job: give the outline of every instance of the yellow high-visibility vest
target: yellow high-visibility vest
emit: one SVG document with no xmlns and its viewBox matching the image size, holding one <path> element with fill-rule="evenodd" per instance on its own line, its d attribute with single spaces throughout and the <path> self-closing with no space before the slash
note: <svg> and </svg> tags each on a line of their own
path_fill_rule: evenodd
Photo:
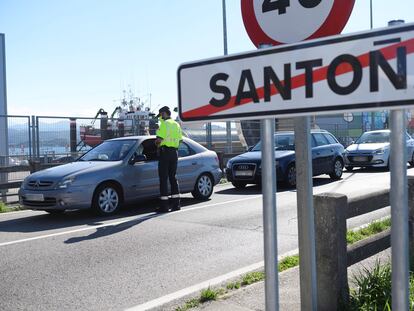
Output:
<svg viewBox="0 0 414 311">
<path fill-rule="evenodd" d="M 159 128 L 156 132 L 156 136 L 162 139 L 160 146 L 164 146 L 169 147 L 178 148 L 181 140 L 182 140 L 182 131 L 180 126 L 177 122 L 170 118 L 171 119 L 164 120 L 160 118 L 160 124 Z"/>
</svg>

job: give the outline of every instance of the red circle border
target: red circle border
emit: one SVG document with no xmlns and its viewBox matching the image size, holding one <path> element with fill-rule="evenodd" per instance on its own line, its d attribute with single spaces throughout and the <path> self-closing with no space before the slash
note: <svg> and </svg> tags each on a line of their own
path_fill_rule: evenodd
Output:
<svg viewBox="0 0 414 311">
<path fill-rule="evenodd" d="M 305 40 L 339 34 L 343 29 L 348 21 L 354 6 L 356 0 L 334 0 L 333 6 L 328 16 L 323 24 L 319 28 L 317 31 L 307 38 Z M 242 16 L 245 28 L 253 44 L 257 47 L 261 44 L 268 44 L 277 45 L 284 44 L 271 38 L 263 31 L 258 22 L 254 13 L 254 0 L 241 0 L 241 4 Z"/>
</svg>

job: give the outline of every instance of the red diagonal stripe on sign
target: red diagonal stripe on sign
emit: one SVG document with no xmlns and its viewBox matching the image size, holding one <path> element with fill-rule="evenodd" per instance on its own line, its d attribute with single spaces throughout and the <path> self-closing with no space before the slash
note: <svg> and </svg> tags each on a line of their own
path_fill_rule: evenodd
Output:
<svg viewBox="0 0 414 311">
<path fill-rule="evenodd" d="M 184 118 L 191 118 L 211 115 L 223 111 L 231 109 L 237 106 L 253 103 L 252 99 L 242 99 L 239 105 L 235 105 L 236 96 L 232 96 L 227 105 L 220 107 L 216 107 L 210 104 L 205 105 L 195 109 L 187 111 L 182 114 Z M 405 41 L 385 47 L 380 50 L 385 59 L 389 60 L 395 58 L 397 49 L 399 47 L 405 46 L 407 49 L 407 54 L 414 53 L 414 38 L 409 40 Z M 315 83 L 327 79 L 327 74 L 328 66 L 323 67 L 313 71 L 313 82 Z M 305 73 L 298 75 L 291 78 L 291 90 L 305 86 Z M 345 63 L 337 67 L 335 74 L 337 76 L 351 72 L 352 68 L 350 65 Z M 369 52 L 357 57 L 363 69 L 369 65 Z M 259 99 L 263 99 L 264 95 L 264 87 L 260 87 L 256 89 Z M 276 87 L 272 84 L 271 91 L 271 96 L 278 94 Z"/>
</svg>

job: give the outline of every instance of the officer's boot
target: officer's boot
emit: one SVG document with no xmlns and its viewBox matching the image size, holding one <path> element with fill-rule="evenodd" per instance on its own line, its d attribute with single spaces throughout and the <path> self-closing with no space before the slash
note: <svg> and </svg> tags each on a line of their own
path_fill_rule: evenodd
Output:
<svg viewBox="0 0 414 311">
<path fill-rule="evenodd" d="M 158 213 L 165 213 L 169 212 L 169 201 L 167 200 L 160 200 L 160 204 L 158 209 L 155 211 Z"/>
<path fill-rule="evenodd" d="M 173 197 L 169 200 L 171 200 L 171 205 L 172 211 L 177 211 L 181 209 L 180 201 L 180 197 Z"/>
</svg>

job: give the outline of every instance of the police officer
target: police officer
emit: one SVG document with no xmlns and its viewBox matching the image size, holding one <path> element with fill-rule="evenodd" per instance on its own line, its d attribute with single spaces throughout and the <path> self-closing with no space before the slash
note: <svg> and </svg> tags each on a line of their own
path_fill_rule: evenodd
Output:
<svg viewBox="0 0 414 311">
<path fill-rule="evenodd" d="M 159 148 L 159 155 L 160 153 L 158 167 L 160 186 L 160 205 L 159 212 L 169 212 L 170 206 L 172 210 L 180 210 L 180 200 L 179 187 L 176 176 L 178 157 L 178 149 L 179 145 L 182 140 L 182 131 L 180 125 L 171 118 L 171 112 L 168 106 L 163 106 L 159 111 L 158 117 L 160 118 L 160 123 L 159 128 L 156 132 L 156 143 Z M 168 189 L 168 179 L 171 187 L 171 204 L 169 204 Z"/>
</svg>

